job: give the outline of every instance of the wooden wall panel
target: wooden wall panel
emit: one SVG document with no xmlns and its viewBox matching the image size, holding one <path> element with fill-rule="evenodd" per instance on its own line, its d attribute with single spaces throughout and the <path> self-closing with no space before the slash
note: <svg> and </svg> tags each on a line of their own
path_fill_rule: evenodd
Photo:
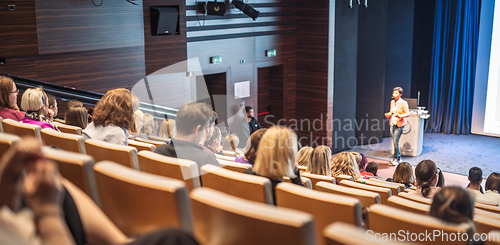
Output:
<svg viewBox="0 0 500 245">
<path fill-rule="evenodd" d="M 27 56 L 31 55 L 33 56 L 38 54 L 37 27 L 35 11 L 35 0 L 29 0 L 21 1 L 17 0 L 9 0 L 3 1 L 0 7 L 0 57 L 10 57 Z M 16 5 L 16 11 L 7 11 L 7 5 Z"/>
<path fill-rule="evenodd" d="M 43 0 L 36 0 L 36 9 L 38 30 L 39 48 L 40 54 L 46 54 L 115 48 L 144 45 L 143 27 L 142 20 L 142 0 L 133 1 L 138 4 L 137 6 L 123 0 L 105 0 L 101 6 L 97 7 L 93 5 L 91 1 Z M 98 0 L 94 0 L 94 2 L 101 2 Z"/>
<path fill-rule="evenodd" d="M 38 80 L 44 81 L 85 90 L 103 93 L 110 89 L 121 87 L 131 89 L 134 84 L 138 82 L 145 76 L 144 65 L 144 51 L 143 46 L 132 47 L 78 52 L 56 54 L 40 55 L 37 59 L 37 68 Z"/>
<path fill-rule="evenodd" d="M 143 0 L 143 17 L 144 28 L 143 28 L 145 48 L 146 72 L 148 75 L 156 71 L 179 62 L 187 60 L 186 31 L 186 1 L 182 0 L 170 0 L 166 1 L 156 0 Z M 150 6 L 179 6 L 179 27 L 180 35 L 168 35 L 152 36 L 151 31 Z"/>
<path fill-rule="evenodd" d="M 36 56 L 28 56 L 24 57 L 7 57 L 5 65 L 0 65 L 0 73 L 8 74 L 33 79 L 37 79 L 36 64 Z"/>
</svg>

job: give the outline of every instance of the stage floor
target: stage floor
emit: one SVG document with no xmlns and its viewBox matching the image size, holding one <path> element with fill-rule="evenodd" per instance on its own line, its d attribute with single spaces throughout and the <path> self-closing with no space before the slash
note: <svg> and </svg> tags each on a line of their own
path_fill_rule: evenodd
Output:
<svg viewBox="0 0 500 245">
<path fill-rule="evenodd" d="M 425 133 L 424 136 L 422 155 L 415 157 L 402 157 L 402 161 L 408 162 L 415 167 L 420 161 L 429 159 L 434 161 L 441 170 L 445 172 L 458 174 L 467 176 L 470 168 L 476 166 L 482 168 L 484 182 L 491 172 L 500 172 L 500 165 L 499 161 L 500 157 L 500 138 L 477 135 L 450 135 L 438 133 Z M 384 138 L 382 143 L 355 147 L 351 151 L 356 151 L 361 153 L 368 157 L 385 161 L 390 161 L 392 158 L 390 151 L 391 138 Z"/>
</svg>

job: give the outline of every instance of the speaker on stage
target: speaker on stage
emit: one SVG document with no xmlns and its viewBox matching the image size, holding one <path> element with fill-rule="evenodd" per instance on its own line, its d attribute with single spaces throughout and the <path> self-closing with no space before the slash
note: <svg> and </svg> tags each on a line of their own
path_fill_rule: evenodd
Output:
<svg viewBox="0 0 500 245">
<path fill-rule="evenodd" d="M 179 34 L 179 8 L 175 6 L 157 6 L 155 7 L 151 7 L 150 10 L 152 35 L 166 35 Z"/>
</svg>

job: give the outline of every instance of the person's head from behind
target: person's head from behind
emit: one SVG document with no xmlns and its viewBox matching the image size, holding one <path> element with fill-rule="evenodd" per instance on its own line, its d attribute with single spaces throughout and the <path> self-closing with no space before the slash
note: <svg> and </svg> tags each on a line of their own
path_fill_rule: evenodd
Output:
<svg viewBox="0 0 500 245">
<path fill-rule="evenodd" d="M 210 125 L 213 120 L 214 114 L 212 109 L 205 103 L 198 102 L 196 103 L 189 103 L 181 106 L 177 114 L 176 120 L 177 132 L 177 138 L 181 138 L 184 140 L 197 143 L 201 141 L 206 135 L 210 133 L 211 129 L 211 125 Z"/>
<path fill-rule="evenodd" d="M 176 126 L 176 121 L 172 119 L 164 119 L 161 124 L 160 126 L 159 133 L 159 137 L 166 138 L 174 138 L 176 134 L 177 131 Z"/>
<path fill-rule="evenodd" d="M 395 100 L 398 100 L 400 97 L 401 99 L 401 97 L 403 93 L 403 89 L 400 87 L 395 87 L 393 90 L 393 91 L 392 95 Z"/>
<path fill-rule="evenodd" d="M 311 159 L 311 155 L 314 149 L 312 147 L 306 146 L 300 149 L 297 154 L 297 162 L 299 166 L 303 166 L 307 167 Z"/>
<path fill-rule="evenodd" d="M 291 178 L 295 178 L 294 167 L 296 159 L 297 149 L 297 135 L 291 130 L 285 127 L 279 126 L 273 126 L 267 130 L 262 137 L 258 147 L 258 153 L 255 161 L 254 170 L 256 174 L 270 178 L 274 180 L 280 180 L 283 176 L 287 176 Z"/>
<path fill-rule="evenodd" d="M 378 169 L 378 165 L 377 163 L 373 161 L 368 163 L 365 169 L 365 171 L 371 173 L 375 176 L 377 176 Z"/>
<path fill-rule="evenodd" d="M 232 151 L 236 151 L 236 149 L 239 143 L 239 137 L 234 134 L 229 134 L 222 140 L 222 144 L 223 150 Z"/>
<path fill-rule="evenodd" d="M 360 176 L 359 168 L 353 155 L 349 152 L 340 152 L 342 153 L 338 153 L 332 161 L 331 168 L 331 174 L 334 178 L 335 177 L 342 174 L 344 175 L 348 175 L 354 178 L 354 179 L 358 179 Z"/>
<path fill-rule="evenodd" d="M 139 132 L 147 135 L 156 134 L 157 125 L 152 114 L 146 113 L 145 112 L 143 119 L 143 124 Z"/>
<path fill-rule="evenodd" d="M 415 170 L 416 182 L 416 186 L 420 188 L 421 188 L 421 192 L 424 197 L 426 197 L 429 195 L 431 188 L 436 186 L 438 177 L 438 170 L 436 165 L 433 161 L 429 160 L 423 160 L 417 165 Z"/>
<path fill-rule="evenodd" d="M 500 186 L 499 188 L 500 182 L 500 173 L 494 172 L 490 174 L 486 181 L 485 186 L 485 190 L 487 191 L 500 192 Z"/>
<path fill-rule="evenodd" d="M 331 150 L 328 146 L 320 145 L 322 146 L 318 146 L 312 151 L 311 155 L 311 159 L 308 164 L 306 172 L 313 174 L 328 176 L 331 176 Z"/>
<path fill-rule="evenodd" d="M 482 172 L 481 168 L 477 167 L 472 167 L 469 171 L 468 179 L 469 179 L 471 185 L 480 185 L 483 180 L 482 176 Z"/>
<path fill-rule="evenodd" d="M 254 117 L 254 111 L 252 107 L 250 106 L 245 106 L 245 110 L 247 117 Z"/>
<path fill-rule="evenodd" d="M 399 183 L 405 184 L 407 186 L 414 184 L 413 168 L 412 167 L 408 162 L 403 162 L 399 164 L 398 165 L 393 175 L 393 178 L 394 182 Z"/>
<path fill-rule="evenodd" d="M 86 108 L 84 107 L 71 107 L 67 109 L 65 117 L 65 124 L 75 126 L 77 126 L 83 129 L 85 129 L 88 123 L 88 113 Z"/>
<path fill-rule="evenodd" d="M 75 99 L 70 100 L 67 104 L 67 108 L 74 107 L 82 107 L 83 105 L 83 103 Z"/>
<path fill-rule="evenodd" d="M 263 136 L 267 129 L 260 129 L 256 131 L 249 137 L 247 144 L 245 152 L 245 158 L 250 162 L 254 163 L 256 159 L 258 147 L 261 140 Z"/>
<path fill-rule="evenodd" d="M 19 92 L 17 89 L 16 85 L 13 80 L 9 77 L 5 76 L 0 76 L 0 107 L 3 108 L 14 109 L 18 109 L 17 104 L 17 96 Z"/>
<path fill-rule="evenodd" d="M 222 139 L 221 138 L 221 132 L 219 128 L 215 126 L 211 137 L 206 141 L 205 140 L 205 145 L 214 149 L 217 147 L 221 146 Z"/>
<path fill-rule="evenodd" d="M 458 224 L 466 222 L 471 222 L 473 217 L 474 203 L 473 199 L 467 191 L 459 187 L 443 187 L 434 197 L 431 206 L 429 214 L 432 216 L 444 221 L 450 223 Z"/>
<path fill-rule="evenodd" d="M 358 166 L 360 171 L 365 171 L 366 167 L 367 163 L 368 165 L 368 161 L 367 159 L 363 154 L 356 152 L 351 152 L 351 153 L 354 157 Z"/>
<path fill-rule="evenodd" d="M 134 112 L 139 109 L 140 105 L 140 99 L 136 96 L 132 94 L 131 96 L 132 102 L 132 108 L 133 112 Z"/>
<path fill-rule="evenodd" d="M 101 98 L 94 109 L 93 120 L 95 126 L 107 126 L 110 124 L 123 128 L 128 129 L 132 123 L 133 119 L 133 115 L 131 99 L 131 94 L 129 90 L 122 88 L 110 90 Z"/>
<path fill-rule="evenodd" d="M 45 92 L 40 88 L 31 88 L 26 90 L 23 94 L 21 101 L 21 109 L 29 113 L 31 112 L 35 112 L 39 114 L 39 115 L 46 116 L 48 113 L 48 98 Z"/>
<path fill-rule="evenodd" d="M 57 116 L 58 112 L 58 107 L 56 97 L 51 94 L 47 94 L 48 98 L 49 111 L 50 109 L 53 113 L 52 117 L 55 118 Z"/>
</svg>

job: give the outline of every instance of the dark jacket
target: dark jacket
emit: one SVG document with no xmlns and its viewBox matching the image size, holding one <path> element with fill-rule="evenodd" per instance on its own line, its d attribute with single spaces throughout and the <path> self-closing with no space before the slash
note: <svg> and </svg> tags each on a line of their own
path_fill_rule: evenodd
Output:
<svg viewBox="0 0 500 245">
<path fill-rule="evenodd" d="M 275 189 L 278 184 L 284 181 L 280 180 L 274 180 L 270 178 L 268 178 L 271 182 L 272 186 L 273 202 L 274 205 L 276 205 L 276 200 Z M 302 186 L 303 186 L 300 176 L 299 170 L 297 169 L 296 168 L 295 175 L 298 177 L 291 179 L 292 183 Z M 254 168 L 248 168 L 248 169 L 244 171 L 244 173 L 249 174 L 260 176 L 254 172 L 253 169 Z"/>
<path fill-rule="evenodd" d="M 257 132 L 257 130 L 262 128 L 260 124 L 258 122 L 253 116 L 250 121 L 251 122 L 248 122 L 250 134 L 251 136 L 256 130 Z"/>
<path fill-rule="evenodd" d="M 208 164 L 219 166 L 218 162 L 213 153 L 206 152 L 200 144 L 176 139 L 172 139 L 168 144 L 161 145 L 156 148 L 155 152 L 166 156 L 173 157 L 195 161 L 198 166 L 199 170 L 203 165 Z"/>
</svg>

